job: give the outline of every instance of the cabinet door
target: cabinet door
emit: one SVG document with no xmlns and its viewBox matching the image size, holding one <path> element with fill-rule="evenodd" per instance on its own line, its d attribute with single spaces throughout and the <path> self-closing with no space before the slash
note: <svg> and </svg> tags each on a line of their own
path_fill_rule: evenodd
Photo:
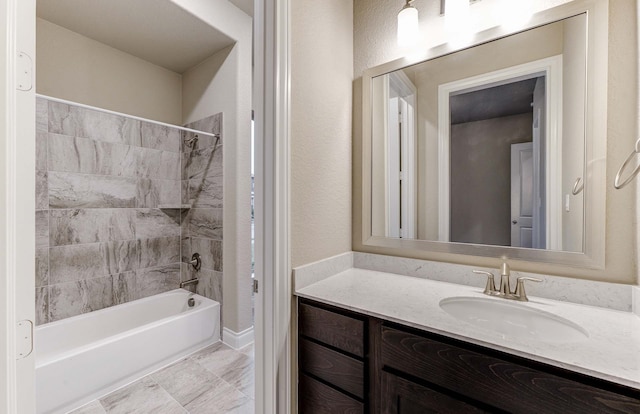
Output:
<svg viewBox="0 0 640 414">
<path fill-rule="evenodd" d="M 364 404 L 304 374 L 299 374 L 299 414 L 364 414 Z"/>
<path fill-rule="evenodd" d="M 413 382 L 387 372 L 383 372 L 382 377 L 382 412 L 385 414 L 426 414 L 430 413 L 447 414 L 473 414 L 484 413 L 487 412 L 457 399 L 433 390 L 425 386 Z"/>
<path fill-rule="evenodd" d="M 556 414 L 560 413 L 603 414 L 640 414 L 640 399 L 610 391 L 514 362 L 511 356 L 499 356 L 494 352 L 469 345 L 442 338 L 435 339 L 434 335 L 423 333 L 418 334 L 389 327 L 382 327 L 382 362 L 386 368 L 420 379 L 441 389 L 446 389 L 454 395 L 464 395 L 471 401 L 477 401 L 497 408 L 505 412 L 523 414 Z"/>
</svg>

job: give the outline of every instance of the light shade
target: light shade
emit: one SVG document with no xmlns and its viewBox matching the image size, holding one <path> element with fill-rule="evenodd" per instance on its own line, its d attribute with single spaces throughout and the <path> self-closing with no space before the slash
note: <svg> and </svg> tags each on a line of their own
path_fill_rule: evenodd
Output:
<svg viewBox="0 0 640 414">
<path fill-rule="evenodd" d="M 405 6 L 398 14 L 398 22 L 397 37 L 398 45 L 402 47 L 408 47 L 413 45 L 417 42 L 419 33 L 419 28 L 418 11 L 407 2 Z"/>
<path fill-rule="evenodd" d="M 509 29 L 519 29 L 525 25 L 530 19 L 533 13 L 533 0 L 502 0 L 497 3 L 496 13 L 496 17 L 499 23 Z"/>
<path fill-rule="evenodd" d="M 454 35 L 455 36 L 469 30 L 470 20 L 469 0 L 446 0 L 445 7 L 445 26 L 446 30 L 450 36 Z"/>
</svg>

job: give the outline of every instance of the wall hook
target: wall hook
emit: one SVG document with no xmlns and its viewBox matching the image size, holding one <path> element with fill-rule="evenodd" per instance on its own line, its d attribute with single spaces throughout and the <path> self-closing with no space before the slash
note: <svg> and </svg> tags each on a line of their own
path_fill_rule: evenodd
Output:
<svg viewBox="0 0 640 414">
<path fill-rule="evenodd" d="M 572 194 L 574 195 L 578 195 L 584 188 L 584 184 L 581 177 L 578 177 L 575 182 L 572 190 Z"/>
<path fill-rule="evenodd" d="M 640 172 L 640 164 L 636 166 L 636 167 L 626 179 L 620 184 L 620 180 L 624 171 L 628 165 L 635 156 L 640 153 L 640 137 L 636 142 L 634 150 L 627 158 L 623 163 L 619 169 L 616 175 L 614 182 L 614 186 L 616 189 L 620 189 L 624 187 L 632 181 Z"/>
</svg>

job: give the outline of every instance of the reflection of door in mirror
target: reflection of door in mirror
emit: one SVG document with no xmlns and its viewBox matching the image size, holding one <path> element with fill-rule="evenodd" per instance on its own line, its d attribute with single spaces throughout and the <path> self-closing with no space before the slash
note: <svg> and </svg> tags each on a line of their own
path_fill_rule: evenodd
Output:
<svg viewBox="0 0 640 414">
<path fill-rule="evenodd" d="M 505 77 L 511 70 L 485 75 L 474 82 L 474 86 L 460 89 L 453 83 L 448 85 L 450 121 L 449 133 L 442 136 L 449 141 L 450 155 L 450 241 L 458 242 L 544 249 L 548 245 L 546 235 L 558 232 L 547 228 L 547 216 L 554 213 L 547 211 L 546 194 L 547 158 L 555 159 L 555 154 L 547 154 L 546 131 L 546 77 L 550 75 L 547 70 L 540 70 L 540 62 L 533 62 L 528 69 L 522 65 L 513 71 L 519 75 L 512 78 Z M 446 209 L 446 197 L 441 198 L 441 207 Z M 560 100 L 560 95 L 552 93 L 551 99 Z M 440 170 L 446 182 L 447 170 Z"/>
<path fill-rule="evenodd" d="M 529 79 L 520 77 L 503 81 L 497 86 L 493 83 L 482 89 L 478 87 L 450 94 L 450 153 L 451 157 L 450 186 L 450 241 L 544 249 L 547 244 L 546 234 L 557 233 L 557 229 L 546 229 L 546 189 L 546 131 L 544 111 L 546 98 L 545 81 L 546 74 L 534 70 Z"/>
<path fill-rule="evenodd" d="M 536 213 L 534 209 L 534 183 L 535 179 L 534 156 L 533 142 L 527 142 L 518 144 L 511 144 L 511 215 L 512 219 L 511 226 L 511 247 L 528 247 L 530 248 L 534 246 L 533 236 L 534 232 L 534 217 Z"/>
<path fill-rule="evenodd" d="M 403 238 L 416 238 L 416 165 L 415 161 L 416 147 L 416 89 L 412 82 L 403 72 L 399 71 L 380 77 L 374 92 L 380 94 L 383 98 L 377 101 L 384 104 L 377 109 L 381 112 L 381 117 L 387 124 L 382 130 L 387 132 L 381 142 L 386 142 L 386 148 L 380 148 L 379 155 L 384 158 L 385 172 L 385 184 L 384 193 L 373 194 L 387 205 L 384 233 L 386 237 Z"/>
</svg>

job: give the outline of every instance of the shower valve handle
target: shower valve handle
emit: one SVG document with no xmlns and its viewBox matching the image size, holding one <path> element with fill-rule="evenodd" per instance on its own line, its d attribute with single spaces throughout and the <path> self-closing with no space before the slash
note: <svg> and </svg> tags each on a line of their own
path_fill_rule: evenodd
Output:
<svg viewBox="0 0 640 414">
<path fill-rule="evenodd" d="M 196 271 L 199 271 L 201 268 L 202 263 L 201 258 L 199 253 L 194 253 L 192 256 L 192 260 L 188 262 L 188 263 L 192 265 Z"/>
</svg>

